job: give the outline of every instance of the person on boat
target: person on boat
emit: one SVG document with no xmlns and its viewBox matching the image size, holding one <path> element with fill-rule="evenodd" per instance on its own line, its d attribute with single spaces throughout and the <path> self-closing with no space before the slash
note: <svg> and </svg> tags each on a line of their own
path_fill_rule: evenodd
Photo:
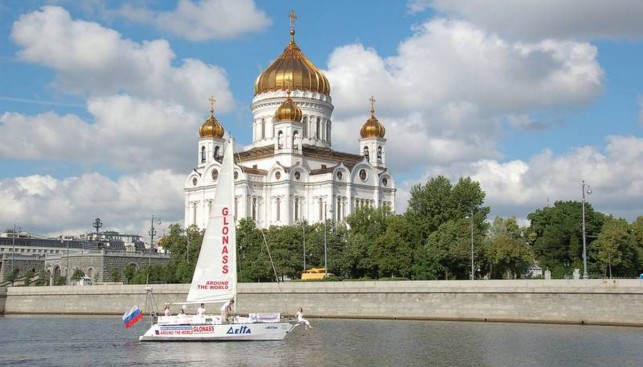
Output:
<svg viewBox="0 0 643 367">
<path fill-rule="evenodd" d="M 224 303 L 222 307 L 221 308 L 221 317 L 222 323 L 229 322 L 232 320 L 233 314 L 233 309 L 234 299 L 230 299 L 228 302 Z"/>
<path fill-rule="evenodd" d="M 305 326 L 305 330 L 306 329 L 312 328 L 312 327 L 309 321 L 304 318 L 303 309 L 304 308 L 300 307 L 296 314 L 296 317 L 299 325 L 303 324 Z"/>
<path fill-rule="evenodd" d="M 171 316 L 170 305 L 168 304 L 165 305 L 164 314 L 166 316 Z"/>
<path fill-rule="evenodd" d="M 179 317 L 183 317 L 185 316 L 185 312 L 184 308 L 181 308 L 178 315 Z"/>
<path fill-rule="evenodd" d="M 196 314 L 199 316 L 205 316 L 206 312 L 206 310 L 203 302 L 200 306 L 197 310 Z"/>
</svg>

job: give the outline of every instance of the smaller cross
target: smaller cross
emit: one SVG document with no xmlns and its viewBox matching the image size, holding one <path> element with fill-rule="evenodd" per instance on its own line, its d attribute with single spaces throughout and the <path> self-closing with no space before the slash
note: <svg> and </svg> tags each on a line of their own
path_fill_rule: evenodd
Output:
<svg viewBox="0 0 643 367">
<path fill-rule="evenodd" d="M 295 28 L 295 21 L 297 18 L 296 14 L 295 14 L 294 10 L 291 9 L 290 13 L 289 14 L 290 21 L 291 25 L 291 32 L 294 32 Z"/>
<path fill-rule="evenodd" d="M 210 98 L 208 100 L 210 104 L 210 112 L 213 113 L 214 111 L 214 104 L 216 100 L 213 96 L 210 96 Z"/>
<path fill-rule="evenodd" d="M 295 13 L 294 10 L 291 10 L 289 14 L 289 15 L 291 26 L 290 28 L 291 42 L 294 42 L 295 28 L 295 21 L 297 18 Z"/>
<path fill-rule="evenodd" d="M 372 95 L 370 99 L 369 99 L 371 103 L 371 114 L 374 114 L 375 111 L 374 106 L 376 101 Z"/>
</svg>

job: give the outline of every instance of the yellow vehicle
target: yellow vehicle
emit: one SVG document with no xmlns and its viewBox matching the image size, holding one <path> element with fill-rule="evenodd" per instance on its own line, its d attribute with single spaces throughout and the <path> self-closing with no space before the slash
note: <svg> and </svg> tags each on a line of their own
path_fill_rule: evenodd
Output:
<svg viewBox="0 0 643 367">
<path fill-rule="evenodd" d="M 325 278 L 325 276 L 327 277 L 331 277 L 335 275 L 331 273 L 326 273 L 326 269 L 322 267 L 323 268 L 310 268 L 302 273 L 301 276 L 301 280 L 320 280 Z"/>
</svg>

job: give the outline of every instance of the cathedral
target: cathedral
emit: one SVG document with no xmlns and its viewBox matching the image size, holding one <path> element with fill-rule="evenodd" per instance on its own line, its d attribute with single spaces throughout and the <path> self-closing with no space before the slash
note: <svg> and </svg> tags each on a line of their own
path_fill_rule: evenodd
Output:
<svg viewBox="0 0 643 367">
<path fill-rule="evenodd" d="M 360 207 L 388 207 L 394 211 L 396 189 L 394 180 L 386 166 L 386 143 L 384 126 L 375 116 L 375 100 L 371 97 L 370 116 L 355 135 L 359 143 L 359 154 L 341 152 L 331 149 L 332 112 L 334 108 L 330 93 L 331 87 L 327 78 L 303 53 L 295 41 L 294 15 L 291 11 L 290 41 L 280 56 L 257 77 L 254 87 L 254 97 L 251 105 L 253 141 L 247 150 L 235 152 L 235 218 L 252 218 L 259 228 L 296 224 L 305 221 L 312 223 L 328 220 L 341 222 Z M 224 139 L 224 128 L 214 115 L 214 99 L 210 98 L 210 116 L 199 129 L 197 165 L 187 177 L 184 188 L 185 198 L 185 226 L 195 225 L 205 229 L 216 190 Z"/>
</svg>

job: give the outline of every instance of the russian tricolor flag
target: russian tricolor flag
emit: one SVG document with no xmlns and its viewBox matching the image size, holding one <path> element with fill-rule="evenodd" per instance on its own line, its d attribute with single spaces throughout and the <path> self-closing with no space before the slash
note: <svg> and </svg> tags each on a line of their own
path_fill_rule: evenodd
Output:
<svg viewBox="0 0 643 367">
<path fill-rule="evenodd" d="M 127 328 L 131 327 L 143 318 L 143 314 L 140 309 L 137 305 L 134 305 L 130 311 L 125 313 L 122 318 L 125 326 Z"/>
</svg>

